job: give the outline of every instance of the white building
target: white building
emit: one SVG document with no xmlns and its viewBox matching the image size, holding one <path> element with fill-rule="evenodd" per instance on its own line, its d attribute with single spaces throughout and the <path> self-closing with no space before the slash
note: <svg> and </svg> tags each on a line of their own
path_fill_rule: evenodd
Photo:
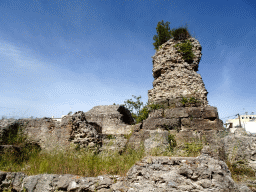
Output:
<svg viewBox="0 0 256 192">
<path fill-rule="evenodd" d="M 236 129 L 237 128 L 238 128 L 241 121 L 241 127 L 245 129 L 247 131 L 245 132 L 256 133 L 256 115 L 253 114 L 249 115 L 247 113 L 244 115 L 240 115 L 240 122 L 239 123 L 239 119 L 238 117 L 234 119 L 230 119 L 226 121 L 227 128 L 233 133 Z"/>
<path fill-rule="evenodd" d="M 61 122 L 62 118 L 66 116 L 67 115 L 62 115 L 62 117 L 60 118 L 54 118 L 54 116 L 52 116 L 52 118 L 54 121 Z"/>
</svg>

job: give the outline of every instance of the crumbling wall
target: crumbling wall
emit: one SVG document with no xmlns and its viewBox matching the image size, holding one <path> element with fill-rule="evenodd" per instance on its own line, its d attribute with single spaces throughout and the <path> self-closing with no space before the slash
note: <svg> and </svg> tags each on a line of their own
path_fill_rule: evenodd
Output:
<svg viewBox="0 0 256 192">
<path fill-rule="evenodd" d="M 85 118 L 90 122 L 94 122 L 98 124 L 102 127 L 102 134 L 112 134 L 116 135 L 121 134 L 129 134 L 131 130 L 129 125 L 130 125 L 134 123 L 134 121 L 129 110 L 124 107 L 125 106 L 119 105 L 103 105 L 99 106 L 96 106 L 92 108 L 92 109 L 85 113 Z"/>
<path fill-rule="evenodd" d="M 99 149 L 100 151 L 109 150 L 117 150 L 122 151 L 125 147 L 127 140 L 126 136 L 131 133 L 134 121 L 128 109 L 123 106 L 115 105 L 110 105 L 106 106 L 97 106 L 85 113 L 82 110 L 70 115 L 63 117 L 61 122 L 55 121 L 52 118 L 8 120 L 0 120 L 0 145 L 2 144 L 3 136 L 11 132 L 15 132 L 13 124 L 16 124 L 23 127 L 23 133 L 28 136 L 28 141 L 32 143 L 37 143 L 41 148 L 46 150 L 59 149 L 64 149 L 68 147 L 74 147 L 95 149 Z"/>
<path fill-rule="evenodd" d="M 110 151 L 108 150 L 114 151 L 116 150 L 120 152 L 125 148 L 127 141 L 128 143 L 127 135 L 128 135 L 132 132 L 134 121 L 130 112 L 130 111 L 123 106 L 121 105 L 104 105 L 100 106 L 96 106 L 84 114 L 86 119 L 90 122 L 95 123 L 101 126 L 102 128 L 102 146 L 101 151 Z"/>
</svg>

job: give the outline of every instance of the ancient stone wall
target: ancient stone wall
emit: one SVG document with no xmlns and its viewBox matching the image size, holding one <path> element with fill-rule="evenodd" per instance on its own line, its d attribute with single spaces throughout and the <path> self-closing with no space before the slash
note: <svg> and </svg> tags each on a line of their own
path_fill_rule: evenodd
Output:
<svg viewBox="0 0 256 192">
<path fill-rule="evenodd" d="M 218 132 L 223 130 L 223 122 L 219 119 L 217 109 L 216 107 L 207 106 L 205 107 L 186 107 L 172 108 L 160 109 L 153 111 L 149 112 L 149 117 L 140 124 L 136 126 L 139 128 L 133 130 L 134 131 L 128 143 L 133 147 L 138 148 L 142 142 L 145 148 L 145 152 L 149 152 L 155 148 L 158 148 L 158 151 L 165 151 L 169 147 L 168 138 L 169 135 L 174 135 L 178 145 L 179 145 L 185 142 L 190 142 L 195 139 L 204 140 L 208 143 L 215 144 L 216 136 Z"/>
<path fill-rule="evenodd" d="M 102 127 L 102 146 L 101 151 L 106 151 L 106 152 L 110 150 L 112 151 L 116 150 L 120 152 L 125 148 L 127 141 L 128 141 L 126 136 L 132 132 L 133 127 L 134 121 L 130 112 L 130 111 L 123 106 L 121 105 L 103 105 L 101 106 L 96 106 L 84 114 L 88 122 L 96 123 Z"/>
<path fill-rule="evenodd" d="M 23 128 L 23 132 L 28 138 L 28 142 L 38 144 L 41 148 L 46 150 L 59 149 L 64 149 L 67 147 L 71 147 L 76 145 L 81 148 L 99 149 L 100 151 L 107 150 L 117 150 L 122 151 L 125 147 L 127 141 L 126 135 L 130 134 L 133 128 L 133 125 L 131 125 L 134 121 L 129 110 L 122 106 L 116 105 L 110 105 L 106 106 L 97 106 L 85 113 L 83 111 L 79 111 L 73 114 L 63 117 L 61 122 L 55 121 L 51 118 L 8 120 L 0 120 L 0 145 L 6 145 L 6 141 L 2 138 L 12 132 L 18 133 L 16 129 L 20 126 Z"/>
<path fill-rule="evenodd" d="M 193 61 L 187 62 L 184 61 L 182 53 L 178 52 L 179 48 L 174 46 L 178 44 L 178 43 L 182 43 L 181 39 L 176 41 L 172 39 L 163 44 L 153 57 L 153 75 L 154 79 L 153 84 L 153 89 L 148 91 L 148 97 L 149 103 L 164 103 L 170 106 L 177 106 L 182 97 L 190 98 L 195 97 L 200 103 L 201 107 L 207 105 L 207 91 L 200 75 L 197 73 L 198 67 L 202 54 L 201 52 L 202 48 L 200 44 L 196 39 L 192 38 L 186 39 L 193 45 L 192 49 L 194 56 Z"/>
<path fill-rule="evenodd" d="M 49 150 L 52 149 L 57 148 L 59 149 L 68 145 L 69 145 L 69 141 L 70 134 L 72 127 L 71 122 L 68 122 L 64 121 L 60 123 L 61 122 L 56 122 L 54 121 L 50 118 L 38 118 L 34 119 L 20 119 L 13 121 L 15 122 L 10 121 L 6 124 L 0 127 L 0 129 L 4 133 L 1 138 L 13 132 L 13 133 L 17 134 L 17 131 L 15 131 L 19 126 L 22 130 L 22 133 L 27 136 L 27 141 L 31 143 L 37 143 L 43 149 Z M 4 141 L 0 143 L 1 144 L 5 144 L 5 141 Z"/>
</svg>

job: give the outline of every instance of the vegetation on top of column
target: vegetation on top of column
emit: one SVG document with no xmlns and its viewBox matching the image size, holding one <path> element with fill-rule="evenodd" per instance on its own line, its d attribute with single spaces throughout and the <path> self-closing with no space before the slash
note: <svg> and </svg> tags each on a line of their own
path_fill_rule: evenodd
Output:
<svg viewBox="0 0 256 192">
<path fill-rule="evenodd" d="M 184 40 L 191 37 L 191 36 L 188 30 L 187 24 L 186 23 L 185 27 L 180 27 L 176 29 L 174 27 L 171 31 L 169 26 L 170 22 L 165 22 L 165 24 L 163 20 L 160 23 L 159 21 L 156 28 L 157 32 L 157 35 L 154 35 L 153 40 L 155 41 L 153 44 L 155 48 L 154 49 L 158 51 L 162 44 L 163 44 L 168 41 L 168 40 L 172 38 L 175 40 Z"/>
<path fill-rule="evenodd" d="M 189 40 L 185 41 L 186 42 L 176 44 L 174 47 L 178 47 L 179 48 L 178 51 L 180 53 L 182 53 L 182 56 L 185 62 L 190 63 L 192 63 L 195 56 L 193 53 L 192 48 L 193 46 Z"/>
</svg>

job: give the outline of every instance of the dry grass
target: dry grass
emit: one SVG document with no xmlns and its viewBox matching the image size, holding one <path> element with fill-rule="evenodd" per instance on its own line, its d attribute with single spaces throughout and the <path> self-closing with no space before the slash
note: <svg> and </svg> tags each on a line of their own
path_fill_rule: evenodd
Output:
<svg viewBox="0 0 256 192">
<path fill-rule="evenodd" d="M 28 175 L 45 174 L 43 173 L 52 174 L 72 174 L 79 175 L 87 177 L 93 177 L 106 174 L 119 175 L 124 176 L 129 169 L 138 161 L 143 157 L 144 153 L 142 149 L 136 151 L 131 149 L 127 149 L 126 152 L 120 155 L 119 153 L 115 152 L 110 152 L 107 154 L 95 154 L 94 152 L 87 150 L 81 150 L 77 151 L 73 150 L 57 151 L 57 150 L 49 152 L 45 151 L 39 152 L 35 150 L 30 152 L 28 159 L 23 161 L 17 161 L 18 157 L 14 154 L 7 152 L 2 155 L 0 159 L 0 170 L 4 171 L 13 172 L 19 172 L 21 171 Z"/>
</svg>

